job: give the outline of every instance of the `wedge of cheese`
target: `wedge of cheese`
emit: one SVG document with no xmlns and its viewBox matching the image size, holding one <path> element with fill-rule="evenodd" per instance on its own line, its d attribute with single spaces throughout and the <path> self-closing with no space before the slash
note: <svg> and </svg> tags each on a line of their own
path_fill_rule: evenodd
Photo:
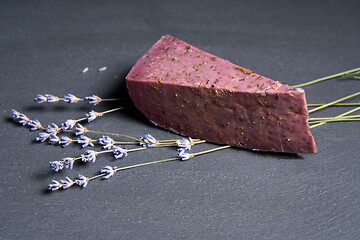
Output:
<svg viewBox="0 0 360 240">
<path fill-rule="evenodd" d="M 256 150 L 295 153 L 316 153 L 316 147 L 313 137 L 310 132 L 308 122 L 308 113 L 304 90 L 300 89 L 295 89 L 285 84 L 270 79 L 201 50 L 171 36 L 167 35 L 161 38 L 135 65 L 126 77 L 126 81 L 129 93 L 136 108 L 155 124 L 178 134 L 203 139 L 210 142 L 229 145 Z"/>
</svg>

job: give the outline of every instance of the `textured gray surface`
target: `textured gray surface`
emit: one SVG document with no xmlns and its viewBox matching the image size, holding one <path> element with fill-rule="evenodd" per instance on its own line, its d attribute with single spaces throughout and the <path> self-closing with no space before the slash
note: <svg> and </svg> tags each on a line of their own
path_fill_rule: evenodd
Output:
<svg viewBox="0 0 360 240">
<path fill-rule="evenodd" d="M 53 178 L 75 177 L 80 173 L 90 176 L 97 174 L 102 166 L 115 164 L 119 166 L 173 157 L 174 149 L 162 149 L 133 153 L 126 159 L 114 161 L 110 155 L 102 156 L 93 164 L 84 164 L 60 173 L 52 173 L 47 162 L 69 156 L 77 156 L 84 151 L 75 146 L 64 149 L 58 146 L 34 143 L 37 132 L 31 132 L 9 119 L 12 107 L 25 113 L 31 118 L 38 118 L 43 124 L 60 123 L 71 117 L 77 118 L 92 109 L 103 111 L 115 105 L 105 104 L 93 108 L 87 105 L 38 105 L 31 100 L 39 93 L 49 93 L 61 96 L 70 93 L 81 96 L 95 94 L 106 97 L 127 95 L 123 78 L 141 55 L 163 35 L 169 34 L 221 57 L 278 81 L 296 84 L 349 69 L 359 67 L 360 55 L 358 50 L 360 39 L 358 1 L 63 1 L 0 1 L 0 26 L 1 136 L 0 239 L 62 239 L 66 238 L 109 239 L 360 239 L 360 205 L 359 123 L 333 123 L 316 128 L 312 131 L 320 153 L 313 155 L 294 155 L 261 153 L 233 148 L 195 158 L 190 161 L 165 163 L 121 172 L 108 181 L 92 181 L 86 189 L 74 187 L 67 190 L 50 193 L 45 189 Z M 108 115 L 87 125 L 89 128 L 138 136 L 149 132 L 160 139 L 175 138 L 172 134 L 153 126 L 134 109 Z M 309 102 L 327 102 L 359 91 L 359 81 L 338 79 L 305 88 Z M 333 108 L 316 113 L 312 116 L 326 116 L 343 113 L 349 108 Z M 209 143 L 194 148 L 194 152 L 214 147 Z M 100 73 L 95 69 L 107 65 L 108 71 Z M 91 70 L 86 74 L 79 73 L 87 65 Z"/>
</svg>

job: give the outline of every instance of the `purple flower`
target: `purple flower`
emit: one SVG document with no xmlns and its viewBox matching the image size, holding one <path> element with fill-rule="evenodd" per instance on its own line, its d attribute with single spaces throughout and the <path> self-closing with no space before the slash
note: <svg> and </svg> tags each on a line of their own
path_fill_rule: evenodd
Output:
<svg viewBox="0 0 360 240">
<path fill-rule="evenodd" d="M 87 137 L 88 136 L 82 135 L 81 134 L 80 139 L 78 137 L 77 141 L 80 145 L 81 143 L 83 148 L 84 148 L 90 145 L 90 146 L 94 147 L 94 144 L 92 143 L 93 141 L 92 139 Z"/>
<path fill-rule="evenodd" d="M 47 101 L 47 97 L 43 95 L 38 94 L 36 98 L 33 100 L 38 103 L 43 103 Z"/>
<path fill-rule="evenodd" d="M 62 136 L 60 142 L 59 140 L 59 144 L 61 144 L 64 148 L 70 145 L 73 141 L 72 139 L 66 136 Z"/>
<path fill-rule="evenodd" d="M 58 172 L 58 171 L 63 169 L 64 166 L 62 161 L 52 161 L 48 163 L 50 164 L 50 166 L 54 171 Z"/>
<path fill-rule="evenodd" d="M 72 119 L 68 119 L 67 121 L 66 119 L 66 122 L 61 124 L 61 127 L 63 131 L 70 129 L 74 127 L 76 123 L 76 120 Z"/>
<path fill-rule="evenodd" d="M 70 94 L 68 94 L 64 96 L 63 101 L 69 103 L 76 103 L 81 100 L 80 98 L 76 97 L 77 96 Z"/>
<path fill-rule="evenodd" d="M 189 160 L 190 158 L 194 157 L 194 154 L 186 153 L 184 149 L 179 149 L 178 152 L 178 157 L 183 161 Z"/>
<path fill-rule="evenodd" d="M 126 157 L 128 155 L 126 147 L 125 149 L 124 149 L 120 147 L 116 146 L 114 146 L 113 154 L 114 154 L 115 159 L 119 159 L 123 157 L 123 156 Z"/>
<path fill-rule="evenodd" d="M 84 73 L 88 72 L 89 68 L 90 67 L 86 67 L 81 71 L 84 75 Z"/>
<path fill-rule="evenodd" d="M 63 187 L 63 185 L 59 182 L 55 180 L 52 180 L 52 183 L 48 185 L 48 189 L 54 191 L 55 191 Z"/>
<path fill-rule="evenodd" d="M 37 136 L 35 140 L 38 141 L 43 142 L 47 139 L 49 139 L 47 138 L 51 135 L 48 133 L 46 133 L 42 132 L 41 134 L 40 132 L 38 138 Z"/>
<path fill-rule="evenodd" d="M 57 103 L 60 99 L 56 96 L 49 94 L 45 94 L 46 99 L 47 97 L 47 102 L 50 103 Z"/>
<path fill-rule="evenodd" d="M 88 113 L 86 113 L 86 117 L 88 118 L 88 122 L 90 122 L 94 120 L 99 116 L 101 116 L 101 114 L 99 114 L 99 113 L 92 110 Z"/>
<path fill-rule="evenodd" d="M 110 150 L 113 146 L 115 142 L 113 139 L 108 136 L 103 136 L 103 137 L 98 139 L 99 144 L 103 145 L 103 148 L 106 149 Z"/>
<path fill-rule="evenodd" d="M 98 154 L 98 152 L 93 150 L 86 150 L 85 155 L 85 156 L 87 160 L 87 161 L 91 162 L 95 162 L 96 160 L 96 158 Z"/>
<path fill-rule="evenodd" d="M 90 179 L 80 174 L 79 175 L 79 179 L 75 179 L 75 182 L 76 184 L 85 188 L 90 180 Z"/>
<path fill-rule="evenodd" d="M 87 103 L 95 105 L 99 104 L 102 100 L 101 98 L 95 95 L 91 95 L 93 96 L 86 96 L 85 99 L 86 100 L 90 101 Z"/>
<path fill-rule="evenodd" d="M 26 125 L 30 120 L 25 114 L 21 113 L 20 114 L 18 120 L 19 123 L 23 125 Z"/>
<path fill-rule="evenodd" d="M 107 67 L 102 67 L 98 69 L 99 72 L 103 72 L 103 71 L 107 70 Z"/>
<path fill-rule="evenodd" d="M 14 118 L 18 119 L 19 118 L 21 113 L 17 111 L 14 109 L 12 109 L 12 114 L 10 115 Z"/>
<path fill-rule="evenodd" d="M 76 133 L 74 134 L 79 135 L 81 135 L 87 132 L 87 128 L 82 126 L 82 125 L 78 123 L 76 127 Z"/>
<path fill-rule="evenodd" d="M 149 134 L 145 134 L 144 136 L 139 138 L 140 142 L 139 141 L 140 146 L 151 148 L 149 147 L 155 147 L 158 143 L 156 139 L 151 135 Z"/>
<path fill-rule="evenodd" d="M 61 130 L 61 128 L 57 127 L 59 126 L 54 123 L 51 124 L 53 125 L 48 125 L 46 128 L 46 132 L 52 134 L 56 134 L 60 132 Z"/>
<path fill-rule="evenodd" d="M 112 167 L 110 166 L 106 166 L 99 171 L 102 173 L 106 173 L 108 174 L 102 177 L 105 179 L 107 179 L 114 175 L 114 172 L 115 174 L 117 168 L 119 167 L 116 166 Z"/>
<path fill-rule="evenodd" d="M 67 157 L 65 158 L 63 158 L 62 161 L 64 165 L 65 168 L 69 168 L 72 169 L 73 167 L 74 161 L 75 163 L 75 158 Z"/>
<path fill-rule="evenodd" d="M 189 138 L 183 138 L 180 140 L 179 140 L 176 142 L 178 147 L 179 147 L 185 150 L 190 150 L 192 145 L 194 145 L 194 143 L 191 137 L 187 137 Z"/>
<path fill-rule="evenodd" d="M 28 122 L 28 126 L 32 127 L 31 128 L 30 130 L 34 131 L 42 128 L 42 126 L 40 122 L 38 121 L 40 120 L 31 120 Z"/>
<path fill-rule="evenodd" d="M 65 189 L 66 189 L 72 186 L 75 182 L 68 177 L 66 177 L 66 180 L 59 180 L 60 184 L 62 184 L 62 188 Z"/>
<path fill-rule="evenodd" d="M 49 142 L 51 145 L 56 144 L 60 142 L 60 138 L 55 134 L 50 134 L 49 138 Z"/>
</svg>

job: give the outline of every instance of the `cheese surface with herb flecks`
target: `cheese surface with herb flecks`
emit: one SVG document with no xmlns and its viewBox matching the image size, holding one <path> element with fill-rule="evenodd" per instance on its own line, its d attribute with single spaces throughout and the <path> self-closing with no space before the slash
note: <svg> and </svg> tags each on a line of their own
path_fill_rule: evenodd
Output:
<svg viewBox="0 0 360 240">
<path fill-rule="evenodd" d="M 257 150 L 294 153 L 316 153 L 316 147 L 313 137 L 310 132 L 308 121 L 308 113 L 304 89 L 292 88 L 292 87 L 265 77 L 213 55 L 203 51 L 167 34 L 151 47 L 148 51 L 135 65 L 126 77 L 126 82 L 130 96 L 136 108 L 155 124 L 169 130 L 182 135 L 203 139 L 210 142 Z"/>
</svg>

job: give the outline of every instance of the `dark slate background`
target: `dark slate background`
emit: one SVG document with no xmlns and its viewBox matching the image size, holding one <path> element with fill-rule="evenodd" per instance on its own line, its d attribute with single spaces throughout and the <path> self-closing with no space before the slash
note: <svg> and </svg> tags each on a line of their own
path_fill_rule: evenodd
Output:
<svg viewBox="0 0 360 240">
<path fill-rule="evenodd" d="M 271 78 L 292 85 L 358 67 L 360 62 L 359 0 L 321 1 L 145 1 L 79 1 L 0 1 L 0 26 L 1 136 L 0 239 L 273 239 L 360 239 L 360 202 L 359 123 L 337 123 L 327 124 L 312 130 L 319 152 L 313 155 L 279 154 L 262 153 L 233 148 L 207 155 L 198 156 L 190 161 L 164 163 L 120 172 L 108 181 L 91 181 L 86 189 L 75 186 L 65 191 L 49 192 L 45 189 L 52 179 L 75 178 L 79 173 L 92 177 L 105 165 L 123 166 L 173 157 L 175 149 L 157 149 L 132 153 L 126 159 L 116 161 L 109 155 L 100 155 L 96 163 L 76 165 L 74 169 L 54 174 L 47 162 L 69 156 L 78 156 L 85 151 L 74 145 L 66 148 L 33 142 L 37 134 L 11 120 L 10 116 L 12 108 L 25 113 L 32 119 L 38 119 L 45 125 L 54 122 L 58 124 L 70 118 L 79 118 L 92 109 L 102 111 L 118 105 L 105 103 L 95 107 L 89 105 L 47 104 L 40 105 L 33 102 L 37 94 L 51 93 L 60 96 L 70 93 L 80 96 L 96 94 L 103 97 L 127 96 L 124 77 L 137 60 L 163 35 L 169 34 L 211 53 Z M 161 140 L 178 137 L 154 126 L 133 108 L 105 116 L 85 126 L 91 129 L 126 134 L 137 137 L 149 132 Z M 305 88 L 310 103 L 328 102 L 359 91 L 359 80 L 339 78 Z M 343 107 L 323 110 L 311 116 L 332 116 L 351 109 Z M 215 147 L 212 143 L 194 147 L 194 152 Z M 107 65 L 108 71 L 100 73 L 96 69 Z M 85 66 L 91 68 L 87 74 L 80 74 Z M 350 101 L 360 101 L 359 96 Z"/>
</svg>

